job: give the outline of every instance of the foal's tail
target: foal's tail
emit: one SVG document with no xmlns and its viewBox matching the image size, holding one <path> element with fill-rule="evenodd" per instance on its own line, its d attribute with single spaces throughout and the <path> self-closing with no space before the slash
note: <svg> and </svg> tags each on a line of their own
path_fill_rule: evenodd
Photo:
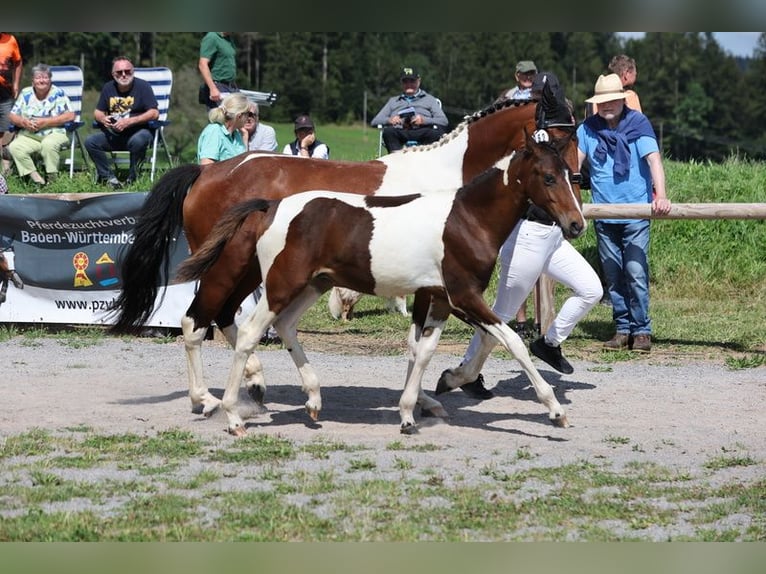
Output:
<svg viewBox="0 0 766 574">
<path fill-rule="evenodd" d="M 262 199 L 253 199 L 235 205 L 227 210 L 218 221 L 205 241 L 196 252 L 185 260 L 177 267 L 175 279 L 181 282 L 194 281 L 208 272 L 216 262 L 227 243 L 242 225 L 247 217 L 255 211 L 266 211 L 272 202 Z"/>
<path fill-rule="evenodd" d="M 200 175 L 202 167 L 196 164 L 186 164 L 167 171 L 153 187 L 142 207 L 134 233 L 134 241 L 125 254 L 121 267 L 122 289 L 114 304 L 111 314 L 116 316 L 116 322 L 108 330 L 113 333 L 137 334 L 152 314 L 162 276 L 169 277 L 170 251 L 182 225 L 182 210 L 187 191 Z"/>
</svg>

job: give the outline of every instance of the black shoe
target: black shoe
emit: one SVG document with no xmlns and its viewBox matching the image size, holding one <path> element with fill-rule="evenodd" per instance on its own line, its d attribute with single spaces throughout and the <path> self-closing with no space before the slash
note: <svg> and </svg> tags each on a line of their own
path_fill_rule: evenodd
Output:
<svg viewBox="0 0 766 574">
<path fill-rule="evenodd" d="M 571 374 L 574 370 L 572 366 L 562 355 L 560 346 L 554 346 L 548 345 L 545 341 L 543 336 L 530 343 L 530 351 L 537 357 L 547 363 L 559 372 L 566 374 Z"/>
<path fill-rule="evenodd" d="M 494 397 L 494 394 L 489 390 L 484 387 L 484 379 L 482 374 L 479 374 L 476 380 L 472 382 L 463 384 L 460 389 L 472 398 L 480 400 L 486 400 Z"/>
</svg>

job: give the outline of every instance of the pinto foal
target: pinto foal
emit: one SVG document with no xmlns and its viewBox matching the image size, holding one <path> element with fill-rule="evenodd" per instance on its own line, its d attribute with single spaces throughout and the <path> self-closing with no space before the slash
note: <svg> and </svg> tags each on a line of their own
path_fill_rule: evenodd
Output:
<svg viewBox="0 0 766 574">
<path fill-rule="evenodd" d="M 568 168 L 554 147 L 537 143 L 528 136 L 524 150 L 503 158 L 463 188 L 437 192 L 392 196 L 368 196 L 326 191 L 308 191 L 276 201 L 250 200 L 230 209 L 218 223 L 206 243 L 178 268 L 177 279 L 191 281 L 208 271 L 230 239 L 237 240 L 237 232 L 251 213 L 265 212 L 255 225 L 258 258 L 266 290 L 252 315 L 241 325 L 233 362 L 222 401 L 230 433 L 240 437 L 247 432 L 237 405 L 238 391 L 247 360 L 268 327 L 273 323 L 300 372 L 308 414 L 316 420 L 322 407 L 318 379 L 297 339 L 297 324 L 303 313 L 325 292 L 336 284 L 379 297 L 418 292 L 431 296 L 428 312 L 414 312 L 408 340 L 410 356 L 406 385 L 399 403 L 402 433 L 417 431 L 413 413 L 416 402 L 436 416 L 448 416 L 440 403 L 422 392 L 421 380 L 450 314 L 495 336 L 520 362 L 555 425 L 568 426 L 566 415 L 550 387 L 535 368 L 522 340 L 492 312 L 482 297 L 492 275 L 498 251 L 530 201 L 548 211 L 568 237 L 578 237 L 587 226 L 568 177 Z"/>
</svg>

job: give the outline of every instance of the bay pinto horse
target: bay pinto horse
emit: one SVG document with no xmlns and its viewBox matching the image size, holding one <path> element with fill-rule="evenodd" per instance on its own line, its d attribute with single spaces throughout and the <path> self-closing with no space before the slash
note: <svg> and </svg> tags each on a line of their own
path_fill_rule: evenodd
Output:
<svg viewBox="0 0 766 574">
<path fill-rule="evenodd" d="M 238 395 L 247 361 L 270 324 L 275 326 L 298 369 L 308 399 L 305 406 L 310 418 L 317 420 L 322 405 L 318 379 L 297 339 L 297 324 L 304 313 L 334 284 L 377 296 L 416 293 L 416 300 L 430 300 L 427 312 L 421 314 L 416 305 L 408 338 L 410 356 L 405 387 L 399 402 L 402 434 L 418 432 L 412 411 L 417 403 L 436 416 L 448 416 L 441 403 L 423 393 L 421 381 L 450 313 L 495 337 L 515 356 L 530 379 L 539 400 L 548 408 L 550 421 L 559 426 L 568 426 L 566 415 L 552 389 L 535 368 L 523 341 L 489 307 L 482 296 L 491 278 L 500 248 L 531 202 L 546 210 L 569 239 L 583 234 L 586 226 L 580 203 L 569 180 L 567 165 L 552 145 L 534 142 L 529 135 L 523 149 L 504 158 L 462 188 L 405 195 L 406 187 L 395 196 L 368 196 L 322 190 L 305 192 L 274 201 L 255 199 L 233 207 L 217 224 L 204 246 L 179 266 L 176 279 L 191 282 L 209 272 L 226 245 L 242 240 L 238 230 L 252 214 L 261 212 L 248 229 L 256 238 L 257 252 L 251 252 L 251 262 L 257 259 L 264 282 L 264 294 L 251 315 L 241 324 L 222 402 L 228 418 L 228 431 L 237 437 L 247 434 L 242 413 L 254 410 L 241 408 Z"/>
<path fill-rule="evenodd" d="M 25 285 L 15 270 L 11 268 L 7 258 L 4 253 L 9 249 L 0 250 L 0 305 L 6 301 L 9 282 L 11 282 L 18 289 L 23 289 Z"/>
<path fill-rule="evenodd" d="M 524 130 L 533 131 L 537 106 L 532 102 L 506 101 L 475 113 L 434 144 L 416 147 L 367 162 L 349 162 L 303 158 L 259 152 L 250 152 L 204 167 L 194 164 L 183 165 L 166 172 L 153 187 L 138 217 L 133 243 L 128 249 L 121 267 L 122 289 L 113 307 L 116 318 L 110 330 L 115 333 L 138 334 L 153 312 L 162 276 L 169 277 L 168 254 L 182 226 L 192 254 L 198 250 L 226 209 L 249 198 L 277 199 L 302 191 L 322 189 L 372 195 L 457 188 L 524 144 Z M 243 238 L 226 246 L 214 266 L 200 278 L 198 289 L 181 322 L 188 365 L 189 391 L 193 413 L 210 414 L 221 402 L 210 393 L 203 381 L 201 346 L 210 325 L 214 321 L 233 348 L 237 342 L 237 327 L 234 320 L 242 302 L 261 282 L 260 268 L 252 263 L 254 244 L 249 246 L 246 239 L 257 219 L 255 215 L 239 230 Z M 265 388 L 261 362 L 253 354 L 245 371 L 248 387 Z M 577 170 L 577 148 L 575 140 L 565 157 L 574 174 Z M 562 139 L 575 130 L 573 125 L 569 128 L 552 127 L 548 130 L 554 139 Z"/>
</svg>

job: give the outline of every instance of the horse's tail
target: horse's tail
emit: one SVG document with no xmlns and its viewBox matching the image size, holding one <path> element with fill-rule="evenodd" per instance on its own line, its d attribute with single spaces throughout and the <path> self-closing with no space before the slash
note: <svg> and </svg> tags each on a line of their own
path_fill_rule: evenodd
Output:
<svg viewBox="0 0 766 574">
<path fill-rule="evenodd" d="M 216 223 L 208 237 L 198 250 L 179 265 L 176 271 L 175 281 L 185 282 L 197 280 L 211 269 L 219 257 L 229 239 L 236 233 L 250 214 L 256 211 L 266 211 L 272 202 L 262 199 L 253 199 L 235 205 L 227 210 Z"/>
<path fill-rule="evenodd" d="M 116 322 L 108 329 L 113 333 L 137 334 L 152 314 L 162 276 L 169 277 L 170 254 L 171 247 L 182 225 L 182 210 L 187 191 L 200 175 L 202 167 L 196 164 L 186 164 L 167 171 L 153 187 L 141 209 L 134 232 L 134 241 L 125 254 L 121 267 L 122 289 L 113 306 L 112 315 L 116 315 Z"/>
</svg>

